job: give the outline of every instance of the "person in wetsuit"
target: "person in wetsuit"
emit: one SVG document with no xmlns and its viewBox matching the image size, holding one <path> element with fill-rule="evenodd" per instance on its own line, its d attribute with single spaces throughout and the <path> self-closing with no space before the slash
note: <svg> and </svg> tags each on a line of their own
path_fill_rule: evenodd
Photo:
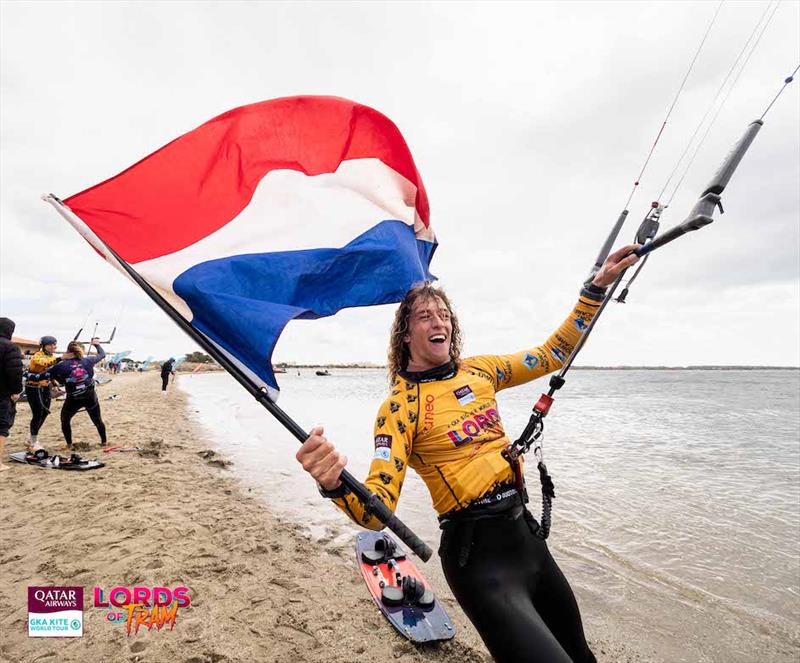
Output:
<svg viewBox="0 0 800 663">
<path fill-rule="evenodd" d="M 32 412 L 27 447 L 31 451 L 41 448 L 38 442 L 38 434 L 45 420 L 50 413 L 51 400 L 50 379 L 39 380 L 27 379 L 25 385 L 25 393 Z M 57 342 L 56 338 L 52 336 L 43 336 L 40 340 L 40 350 L 33 355 L 28 366 L 28 372 L 35 374 L 44 372 L 59 361 L 55 354 Z"/>
<path fill-rule="evenodd" d="M 425 285 L 411 290 L 398 308 L 392 330 L 389 357 L 391 392 L 379 409 L 374 428 L 374 456 L 365 485 L 394 511 L 408 466 L 413 468 L 425 482 L 440 520 L 442 534 L 439 552 L 445 576 L 453 593 L 496 661 L 522 663 L 580 663 L 596 661 L 584 636 L 579 609 L 572 590 L 539 534 L 539 525 L 526 508 L 524 495 L 516 486 L 513 467 L 500 454 L 510 441 L 504 430 L 495 392 L 525 383 L 561 368 L 602 303 L 606 287 L 639 258 L 628 255 L 635 246 L 627 246 L 610 255 L 603 267 L 581 291 L 579 299 L 563 323 L 543 344 L 512 354 L 461 358 L 461 330 L 448 299 L 440 289 Z M 355 522 L 372 530 L 384 526 L 364 509 L 362 503 L 342 485 L 339 477 L 347 461 L 316 427 L 297 453 L 297 459 L 317 482 L 323 495 L 331 498 Z"/>
<path fill-rule="evenodd" d="M 174 367 L 175 359 L 170 357 L 161 367 L 162 389 L 162 393 L 166 394 L 169 381 L 170 375 L 175 375 Z"/>
<path fill-rule="evenodd" d="M 75 414 L 83 408 L 87 411 L 98 432 L 102 447 L 107 445 L 106 427 L 102 419 L 99 401 L 94 386 L 94 366 L 107 355 L 96 337 L 89 342 L 97 349 L 97 354 L 85 357 L 82 343 L 75 341 L 70 342 L 62 359 L 48 370 L 37 374 L 29 374 L 28 380 L 54 379 L 65 386 L 66 398 L 61 411 L 61 425 L 67 449 L 72 450 L 72 438 L 71 421 Z"/>
</svg>

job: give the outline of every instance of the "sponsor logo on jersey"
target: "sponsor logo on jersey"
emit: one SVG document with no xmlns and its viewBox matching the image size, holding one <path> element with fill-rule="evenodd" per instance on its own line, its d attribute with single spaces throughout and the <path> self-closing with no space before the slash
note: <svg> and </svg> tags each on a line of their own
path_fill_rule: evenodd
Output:
<svg viewBox="0 0 800 663">
<path fill-rule="evenodd" d="M 577 316 L 573 321 L 576 330 L 582 333 L 585 331 L 588 325 L 584 319 Z"/>
<path fill-rule="evenodd" d="M 453 392 L 460 405 L 464 406 L 465 405 L 475 400 L 475 396 L 471 389 L 468 385 L 466 385 L 457 389 Z"/>
<path fill-rule="evenodd" d="M 539 359 L 534 355 L 530 353 L 526 353 L 522 360 L 522 362 L 529 370 L 533 370 L 539 363 Z"/>
<path fill-rule="evenodd" d="M 386 461 L 390 460 L 391 456 L 392 436 L 384 434 L 375 435 L 375 449 L 374 458 Z"/>
<path fill-rule="evenodd" d="M 551 355 L 558 361 L 562 362 L 566 361 L 567 357 L 566 353 L 560 348 L 556 347 L 551 349 Z"/>
<path fill-rule="evenodd" d="M 423 421 L 423 432 L 426 432 L 433 427 L 434 419 L 434 395 L 428 394 L 425 398 Z"/>
<path fill-rule="evenodd" d="M 484 414 L 476 414 L 474 417 L 467 419 L 461 423 L 460 429 L 448 431 L 448 435 L 452 442 L 457 447 L 470 443 L 484 431 L 494 429 L 500 422 L 500 416 L 498 410 L 491 408 Z"/>
</svg>

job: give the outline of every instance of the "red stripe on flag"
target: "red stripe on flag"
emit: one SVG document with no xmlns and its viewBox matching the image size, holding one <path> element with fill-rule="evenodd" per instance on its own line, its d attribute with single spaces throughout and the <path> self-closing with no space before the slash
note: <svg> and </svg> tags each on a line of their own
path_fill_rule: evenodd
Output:
<svg viewBox="0 0 800 663">
<path fill-rule="evenodd" d="M 423 222 L 429 224 L 429 207 L 424 187 L 409 150 L 399 130 L 387 117 L 369 107 L 337 97 L 306 96 L 276 99 L 233 109 L 174 140 L 114 177 L 68 198 L 64 202 L 107 244 L 125 261 L 133 263 L 158 257 L 184 248 L 216 231 L 238 215 L 249 203 L 260 180 L 273 169 L 293 169 L 311 176 L 335 172 L 341 162 L 349 159 L 377 158 L 417 186 L 416 209 Z"/>
</svg>

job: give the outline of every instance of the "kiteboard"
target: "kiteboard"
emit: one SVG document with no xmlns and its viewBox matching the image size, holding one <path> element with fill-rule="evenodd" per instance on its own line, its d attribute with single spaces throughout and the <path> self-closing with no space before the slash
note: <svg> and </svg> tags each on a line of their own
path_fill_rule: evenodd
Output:
<svg viewBox="0 0 800 663">
<path fill-rule="evenodd" d="M 69 457 L 65 457 L 57 455 L 49 456 L 44 449 L 39 449 L 34 452 L 16 452 L 9 455 L 10 460 L 21 463 L 39 466 L 39 467 L 78 471 L 95 469 L 100 468 L 105 466 L 105 464 L 96 460 L 85 460 L 73 453 Z"/>
<path fill-rule="evenodd" d="M 371 595 L 378 608 L 400 634 L 414 642 L 432 642 L 452 639 L 455 634 L 455 627 L 428 584 L 403 550 L 390 535 L 382 532 L 365 531 L 358 534 L 356 541 L 356 558 Z"/>
</svg>

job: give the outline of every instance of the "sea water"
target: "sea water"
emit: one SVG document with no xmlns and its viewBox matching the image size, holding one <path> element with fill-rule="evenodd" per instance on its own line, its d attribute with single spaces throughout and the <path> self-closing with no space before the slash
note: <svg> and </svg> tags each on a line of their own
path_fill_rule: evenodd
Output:
<svg viewBox="0 0 800 663">
<path fill-rule="evenodd" d="M 647 629 L 654 610 L 666 613 L 655 622 L 669 625 L 697 640 L 679 660 L 785 660 L 797 654 L 800 611 L 800 370 L 573 370 L 546 423 L 545 458 L 556 485 L 552 536 L 548 543 L 573 584 L 618 612 L 618 617 Z M 234 460 L 234 471 L 286 517 L 303 524 L 318 537 L 349 537 L 355 531 L 338 511 L 325 503 L 293 457 L 299 443 L 226 374 L 203 374 L 179 378 L 200 421 L 215 438 L 218 449 Z M 363 479 L 372 457 L 372 427 L 376 410 L 388 391 L 384 370 L 333 369 L 330 376 L 319 377 L 309 368 L 278 375 L 282 389 L 279 404 L 306 430 L 323 423 L 326 435 L 349 457 L 348 470 Z M 397 514 L 435 548 L 439 529 L 423 483 L 409 471 Z M 539 393 L 547 388 L 546 380 L 498 393 L 500 413 L 509 434 L 521 432 Z M 751 631 L 776 644 L 778 651 L 758 654 L 748 651 L 748 637 L 726 636 L 729 627 L 735 635 Z M 532 513 L 539 512 L 538 474 L 532 462 L 527 468 Z M 665 660 L 676 660 L 683 647 L 679 643 Z"/>
</svg>

